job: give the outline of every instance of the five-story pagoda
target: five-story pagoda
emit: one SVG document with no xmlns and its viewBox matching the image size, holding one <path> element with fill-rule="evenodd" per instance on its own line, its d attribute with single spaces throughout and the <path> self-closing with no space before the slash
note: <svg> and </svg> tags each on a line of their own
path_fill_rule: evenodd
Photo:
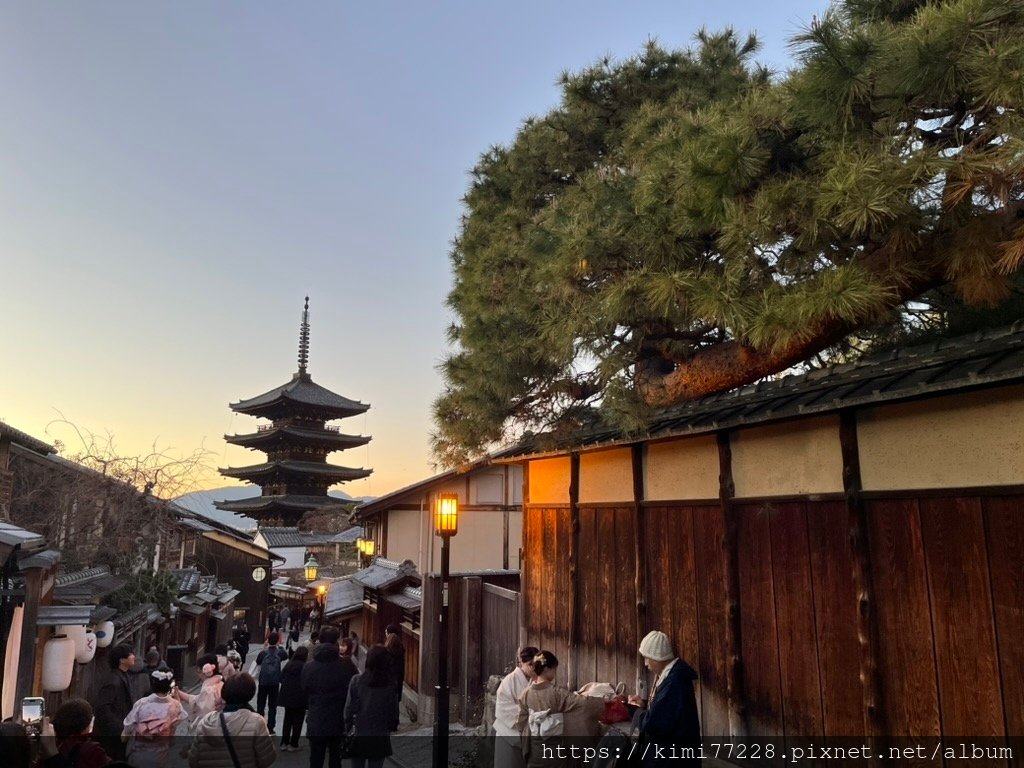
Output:
<svg viewBox="0 0 1024 768">
<path fill-rule="evenodd" d="M 220 469 L 222 475 L 247 481 L 261 487 L 261 495 L 234 501 L 216 502 L 217 508 L 246 515 L 256 519 L 261 526 L 296 526 L 305 512 L 336 503 L 326 492 L 337 483 L 368 477 L 373 469 L 350 468 L 327 463 L 327 454 L 367 444 L 371 437 L 344 434 L 337 428 L 326 423 L 365 413 L 370 406 L 339 395 L 313 382 L 307 370 L 309 347 L 309 305 L 306 296 L 301 325 L 297 371 L 289 382 L 260 395 L 229 405 L 235 412 L 267 419 L 270 423 L 260 424 L 254 433 L 224 436 L 227 442 L 266 453 L 266 462 L 243 467 Z"/>
</svg>

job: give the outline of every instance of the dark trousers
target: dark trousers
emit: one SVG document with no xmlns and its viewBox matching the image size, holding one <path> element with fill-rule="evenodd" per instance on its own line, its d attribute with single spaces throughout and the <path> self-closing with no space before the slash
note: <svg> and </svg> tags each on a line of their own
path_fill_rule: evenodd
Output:
<svg viewBox="0 0 1024 768">
<path fill-rule="evenodd" d="M 281 742 L 281 746 L 288 745 L 297 747 L 299 742 L 303 721 L 305 717 L 306 709 L 302 708 L 285 707 L 284 721 Z"/>
<path fill-rule="evenodd" d="M 269 709 L 266 715 L 268 728 L 271 733 L 275 731 L 276 719 L 277 701 L 280 687 L 279 684 L 265 685 L 261 684 L 258 686 L 257 703 L 257 712 L 262 716 L 267 705 Z"/>
<path fill-rule="evenodd" d="M 384 762 L 384 758 L 368 758 L 354 757 L 352 760 L 352 768 L 378 768 L 382 768 Z"/>
<path fill-rule="evenodd" d="M 330 754 L 329 761 L 329 768 L 341 768 L 341 736 L 328 739 L 310 739 L 310 768 L 322 768 L 324 763 L 325 756 L 329 749 Z"/>
</svg>

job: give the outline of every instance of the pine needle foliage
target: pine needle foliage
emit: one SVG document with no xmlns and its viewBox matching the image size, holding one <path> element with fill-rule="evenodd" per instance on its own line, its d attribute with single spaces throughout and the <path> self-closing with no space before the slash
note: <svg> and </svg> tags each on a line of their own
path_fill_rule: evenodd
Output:
<svg viewBox="0 0 1024 768">
<path fill-rule="evenodd" d="M 441 365 L 447 386 L 435 405 L 435 452 L 441 464 L 456 465 L 525 432 L 562 433 L 602 421 L 642 434 L 649 410 L 757 378 L 807 359 L 871 348 L 872 339 L 891 340 L 946 316 L 953 305 L 985 308 L 1012 298 L 1024 258 L 1024 141 L 1024 0 L 844 0 L 792 40 L 793 68 L 776 77 L 755 62 L 756 38 L 701 30 L 688 50 L 669 50 L 652 41 L 628 61 L 603 60 L 580 72 L 561 75 L 562 103 L 546 115 L 526 120 L 511 145 L 489 148 L 473 169 L 461 226 L 451 252 L 455 283 L 447 302 L 457 318 L 449 334 L 454 349 Z"/>
</svg>

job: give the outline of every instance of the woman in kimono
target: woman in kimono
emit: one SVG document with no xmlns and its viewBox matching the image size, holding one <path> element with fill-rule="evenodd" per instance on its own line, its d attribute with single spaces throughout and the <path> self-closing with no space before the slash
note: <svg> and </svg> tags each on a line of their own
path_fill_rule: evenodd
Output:
<svg viewBox="0 0 1024 768">
<path fill-rule="evenodd" d="M 604 710 L 604 700 L 575 693 L 554 684 L 559 661 L 552 652 L 543 650 L 534 657 L 533 668 L 536 678 L 520 697 L 520 714 L 515 728 L 522 734 L 524 759 L 528 768 L 546 768 L 550 766 L 572 764 L 563 750 L 560 756 L 558 747 L 568 747 L 574 737 L 578 739 L 591 735 L 590 721 L 596 722 Z"/>
<path fill-rule="evenodd" d="M 173 693 L 174 680 L 173 671 L 157 669 L 151 675 L 153 693 L 138 700 L 125 719 L 122 739 L 127 742 L 127 761 L 135 768 L 164 768 L 168 765 L 172 741 L 179 724 L 187 719 L 182 706 Z"/>
</svg>

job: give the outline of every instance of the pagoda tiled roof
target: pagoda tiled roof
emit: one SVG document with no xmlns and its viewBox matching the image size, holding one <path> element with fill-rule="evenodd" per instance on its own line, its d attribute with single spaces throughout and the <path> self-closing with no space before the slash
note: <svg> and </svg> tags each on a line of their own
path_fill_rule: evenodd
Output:
<svg viewBox="0 0 1024 768">
<path fill-rule="evenodd" d="M 341 433 L 327 429 L 311 429 L 288 425 L 283 426 L 269 426 L 253 433 L 230 435 L 225 435 L 225 440 L 229 443 L 245 446 L 271 442 L 280 438 L 293 438 L 292 442 L 296 444 L 311 443 L 319 443 L 331 446 L 339 450 L 364 445 L 370 442 L 372 438 L 368 436 L 352 435 Z"/>
<path fill-rule="evenodd" d="M 313 382 L 308 374 L 296 373 L 288 383 L 270 390 L 260 395 L 231 404 L 230 408 L 236 412 L 257 415 L 272 410 L 277 406 L 289 403 L 312 407 L 331 418 L 342 418 L 363 413 L 369 409 L 369 405 L 339 395 Z"/>
<path fill-rule="evenodd" d="M 300 531 L 297 527 L 261 526 L 259 532 L 269 547 L 275 548 L 284 547 L 302 547 L 328 545 L 332 543 L 330 534 L 319 533 L 306 531 Z"/>
<path fill-rule="evenodd" d="M 220 473 L 226 476 L 242 479 L 270 474 L 278 472 L 300 475 L 312 475 L 328 478 L 336 478 L 340 481 L 352 480 L 366 477 L 371 474 L 372 470 L 360 468 L 349 468 L 326 463 L 283 459 L 244 467 L 219 469 Z"/>
<path fill-rule="evenodd" d="M 218 509 L 246 514 L 253 512 L 267 512 L 279 509 L 304 511 L 321 507 L 339 505 L 343 500 L 328 496 L 298 495 L 285 495 L 255 496 L 236 500 L 215 502 Z"/>
</svg>

